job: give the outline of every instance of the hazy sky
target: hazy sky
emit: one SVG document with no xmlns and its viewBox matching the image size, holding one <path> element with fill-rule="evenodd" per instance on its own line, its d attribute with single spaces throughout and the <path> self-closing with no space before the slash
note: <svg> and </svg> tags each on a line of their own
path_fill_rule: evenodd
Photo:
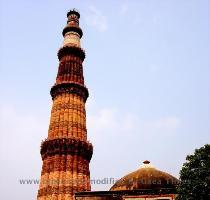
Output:
<svg viewBox="0 0 210 200">
<path fill-rule="evenodd" d="M 39 179 L 41 171 L 40 143 L 47 135 L 52 101 L 49 92 L 55 81 L 58 65 L 57 52 L 63 42 L 62 31 L 67 21 L 66 16 L 67 11 L 72 8 L 77 8 L 81 14 L 80 24 L 83 31 L 82 46 L 85 50 L 87 55 L 84 64 L 84 69 L 86 84 L 89 89 L 90 97 L 87 102 L 87 123 L 89 140 L 94 144 L 94 152 L 90 167 L 92 179 L 102 179 L 108 177 L 119 178 L 126 174 L 139 168 L 142 162 L 147 159 L 159 169 L 168 172 L 177 177 L 187 154 L 193 153 L 195 148 L 199 148 L 210 141 L 210 55 L 210 0 L 117 0 L 98 1 L 38 0 L 17 1 L 5 0 L 0 0 L 0 89 L 1 93 L 0 104 L 0 159 L 1 164 L 0 177 L 1 199 L 6 200 L 18 199 L 27 200 L 36 198 L 38 185 L 21 185 L 18 179 Z M 92 190 L 108 190 L 111 185 L 92 185 Z"/>
</svg>

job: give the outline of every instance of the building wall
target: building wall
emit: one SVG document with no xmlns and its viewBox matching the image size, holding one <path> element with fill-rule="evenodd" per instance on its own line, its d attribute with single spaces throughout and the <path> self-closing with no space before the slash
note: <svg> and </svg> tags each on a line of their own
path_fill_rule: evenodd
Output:
<svg viewBox="0 0 210 200">
<path fill-rule="evenodd" d="M 173 200 L 175 199 L 175 195 L 174 194 L 156 195 L 131 195 L 127 196 L 119 195 L 108 195 L 92 194 L 94 195 L 89 195 L 75 196 L 75 200 Z"/>
<path fill-rule="evenodd" d="M 75 200 L 122 200 L 122 197 L 120 196 L 115 197 L 111 196 L 83 196 L 79 197 L 76 197 Z"/>
</svg>

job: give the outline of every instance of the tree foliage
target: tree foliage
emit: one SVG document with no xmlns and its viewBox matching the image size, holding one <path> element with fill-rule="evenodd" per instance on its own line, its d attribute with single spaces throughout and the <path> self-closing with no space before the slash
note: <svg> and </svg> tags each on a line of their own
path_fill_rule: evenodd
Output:
<svg viewBox="0 0 210 200">
<path fill-rule="evenodd" d="M 205 146 L 200 148 L 201 149 L 196 149 L 193 155 L 188 155 L 186 158 L 186 162 L 184 163 L 182 168 L 180 172 L 180 183 L 178 187 L 178 200 L 210 200 L 210 145 L 206 144 Z"/>
</svg>

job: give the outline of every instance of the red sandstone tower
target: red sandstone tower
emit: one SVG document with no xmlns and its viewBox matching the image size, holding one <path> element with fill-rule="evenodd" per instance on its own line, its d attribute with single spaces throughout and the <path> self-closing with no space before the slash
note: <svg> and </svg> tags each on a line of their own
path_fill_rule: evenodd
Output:
<svg viewBox="0 0 210 200">
<path fill-rule="evenodd" d="M 92 144 L 87 141 L 86 119 L 85 104 L 88 97 L 88 89 L 84 86 L 83 68 L 82 64 L 86 54 L 80 46 L 80 39 L 83 33 L 79 25 L 80 14 L 75 10 L 70 10 L 67 14 L 68 21 L 66 26 L 63 30 L 64 41 L 62 46 L 58 52 L 59 66 L 56 81 L 50 92 L 52 97 L 53 103 L 49 128 L 47 139 L 41 144 L 41 154 L 43 162 L 40 185 L 37 200 L 72 200 L 75 192 L 90 190 L 90 180 L 89 163 L 92 156 L 93 149 Z"/>
</svg>

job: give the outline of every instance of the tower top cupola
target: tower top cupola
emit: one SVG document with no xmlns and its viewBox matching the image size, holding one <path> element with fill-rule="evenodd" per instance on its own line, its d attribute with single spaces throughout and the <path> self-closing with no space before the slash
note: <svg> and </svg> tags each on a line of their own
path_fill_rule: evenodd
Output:
<svg viewBox="0 0 210 200">
<path fill-rule="evenodd" d="M 67 18 L 72 15 L 76 15 L 78 18 L 79 19 L 80 18 L 80 14 L 79 11 L 74 8 L 74 9 L 69 10 L 67 14 Z"/>
<path fill-rule="evenodd" d="M 80 47 L 80 38 L 81 38 L 83 34 L 82 30 L 79 26 L 80 13 L 75 9 L 71 9 L 73 10 L 68 11 L 67 15 L 68 21 L 67 19 L 67 24 L 63 30 L 62 34 L 63 34 L 64 39 L 63 46 L 75 46 Z"/>
</svg>

